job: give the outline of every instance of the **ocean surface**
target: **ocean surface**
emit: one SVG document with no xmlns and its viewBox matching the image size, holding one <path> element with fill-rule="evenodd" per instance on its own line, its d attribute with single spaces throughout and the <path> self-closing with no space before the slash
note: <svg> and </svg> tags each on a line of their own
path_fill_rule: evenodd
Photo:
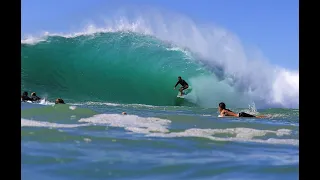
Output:
<svg viewBox="0 0 320 180">
<path fill-rule="evenodd" d="M 191 23 L 180 24 L 177 20 L 174 27 L 167 24 L 166 31 L 162 29 L 135 23 L 122 22 L 121 26 L 116 23 L 108 28 L 96 29 L 92 27 L 87 32 L 64 34 L 47 34 L 38 38 L 30 37 L 21 41 L 21 91 L 36 92 L 38 96 L 46 99 L 39 103 L 21 102 L 21 132 L 22 180 L 39 179 L 43 180 L 62 179 L 92 180 L 97 179 L 180 179 L 245 179 L 274 179 L 289 180 L 298 179 L 299 171 L 299 98 L 298 73 L 274 66 L 247 54 L 238 40 L 221 29 L 203 29 Z M 232 111 L 267 115 L 267 118 L 219 118 L 217 108 L 218 102 L 225 102 Z M 173 89 L 179 75 L 191 85 L 191 92 L 182 99 L 177 97 L 178 91 Z M 67 104 L 58 106 L 53 103 L 56 98 L 62 98 Z"/>
</svg>

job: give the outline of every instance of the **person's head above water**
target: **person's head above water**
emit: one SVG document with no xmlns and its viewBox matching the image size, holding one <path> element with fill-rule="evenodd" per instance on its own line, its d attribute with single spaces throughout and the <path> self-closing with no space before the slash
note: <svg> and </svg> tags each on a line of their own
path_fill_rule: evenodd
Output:
<svg viewBox="0 0 320 180">
<path fill-rule="evenodd" d="M 57 100 L 56 98 L 55 104 L 65 104 L 64 100 L 60 98 L 58 98 Z"/>
<path fill-rule="evenodd" d="M 22 95 L 24 96 L 28 96 L 28 92 L 24 91 Z"/>
<path fill-rule="evenodd" d="M 219 108 L 219 112 L 220 112 L 225 109 L 226 109 L 226 106 L 224 102 L 220 102 L 219 105 L 218 110 Z"/>
<path fill-rule="evenodd" d="M 37 93 L 33 92 L 32 91 L 31 96 L 36 96 L 36 94 Z"/>
<path fill-rule="evenodd" d="M 178 80 L 181 80 L 182 79 L 181 76 L 178 76 Z"/>
</svg>

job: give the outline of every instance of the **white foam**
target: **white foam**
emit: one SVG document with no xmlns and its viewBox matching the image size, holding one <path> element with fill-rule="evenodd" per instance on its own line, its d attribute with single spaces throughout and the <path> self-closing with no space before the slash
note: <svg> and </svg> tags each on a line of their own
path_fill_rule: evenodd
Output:
<svg viewBox="0 0 320 180">
<path fill-rule="evenodd" d="M 249 142 L 276 144 L 299 145 L 299 140 L 295 139 L 281 139 L 271 138 L 264 140 L 254 138 L 264 136 L 268 133 L 274 134 L 279 137 L 287 135 L 291 135 L 292 131 L 288 129 L 278 129 L 277 131 L 267 130 L 260 130 L 249 128 L 237 128 L 215 129 L 203 129 L 193 128 L 180 132 L 170 132 L 168 128 L 171 122 L 170 120 L 151 117 L 141 117 L 134 115 L 105 114 L 104 114 L 100 114 L 89 118 L 83 118 L 78 121 L 81 122 L 87 122 L 84 124 L 62 124 L 38 121 L 23 119 L 21 119 L 21 127 L 37 127 L 60 128 L 74 128 L 83 126 L 98 125 L 106 125 L 114 127 L 119 127 L 123 128 L 128 131 L 134 133 L 144 134 L 148 137 L 161 137 L 165 138 L 188 137 L 200 137 L 210 139 L 216 141 L 226 141 Z"/>
<path fill-rule="evenodd" d="M 279 71 L 278 75 L 275 80 L 272 87 L 273 95 L 273 102 L 280 103 L 284 104 L 287 107 L 291 108 L 295 106 L 297 104 L 299 104 L 299 72 L 290 72 L 282 68 Z"/>
<path fill-rule="evenodd" d="M 56 103 L 48 101 L 45 99 L 41 99 L 40 103 L 38 104 L 47 105 L 53 105 Z"/>
<path fill-rule="evenodd" d="M 46 40 L 46 37 L 44 36 L 36 37 L 32 36 L 28 36 L 23 40 L 21 40 L 21 43 L 24 44 L 28 44 L 33 45 Z"/>
<path fill-rule="evenodd" d="M 35 104 L 48 105 L 54 105 L 55 103 L 48 101 L 45 99 L 41 99 L 39 103 L 34 102 L 30 101 L 25 101 L 23 102 Z"/>
<path fill-rule="evenodd" d="M 57 128 L 73 128 L 85 126 L 87 126 L 90 124 L 62 124 L 54 123 L 39 121 L 30 120 L 21 118 L 21 127 L 40 127 Z"/>
<path fill-rule="evenodd" d="M 70 111 L 71 110 L 74 110 L 78 107 L 76 106 L 69 106 Z"/>
<path fill-rule="evenodd" d="M 226 141 L 249 142 L 263 143 L 276 144 L 280 144 L 297 145 L 299 144 L 299 140 L 293 139 L 278 139 L 270 138 L 266 140 L 258 139 L 254 139 L 254 137 L 264 136 L 268 133 L 272 133 L 278 135 L 276 136 L 290 135 L 292 130 L 282 129 L 276 131 L 266 130 L 260 130 L 248 128 L 238 128 L 216 129 L 203 129 L 191 128 L 193 129 L 188 129 L 182 132 L 174 132 L 165 134 L 163 133 L 151 133 L 146 136 L 153 137 L 165 137 L 169 138 L 178 137 L 199 137 L 206 138 L 217 141 Z M 216 136 L 213 136 L 218 134 L 230 134 L 226 137 L 214 137 Z M 236 137 L 227 137 L 231 135 L 233 135 Z"/>
<path fill-rule="evenodd" d="M 149 137 L 162 137 L 166 138 L 183 137 L 201 137 L 206 138 L 217 141 L 231 141 L 254 142 L 260 143 L 281 144 L 299 145 L 299 140 L 293 139 L 278 139 L 270 138 L 266 140 L 259 139 L 255 139 L 255 137 L 260 137 L 264 136 L 268 133 L 274 134 L 279 137 L 287 135 L 291 135 L 292 131 L 288 129 L 280 129 L 276 131 L 268 130 L 260 130 L 249 128 L 237 128 L 215 129 L 198 129 L 196 128 L 188 129 L 182 132 L 170 132 L 168 128 L 171 122 L 170 120 L 150 117 L 141 117 L 133 115 L 106 114 L 101 114 L 88 118 L 84 118 L 79 120 L 79 122 L 86 122 L 91 124 L 100 125 L 106 125 L 114 127 L 121 127 L 130 132 L 144 134 Z M 224 138 L 220 136 L 226 134 Z M 219 137 L 216 135 L 220 135 Z"/>
<path fill-rule="evenodd" d="M 170 124 L 170 120 L 163 119 L 150 117 L 141 117 L 134 115 L 130 115 L 108 114 L 100 114 L 89 118 L 83 118 L 78 121 L 81 122 L 85 122 L 93 124 L 106 124 L 110 126 L 117 127 L 122 127 L 127 130 L 132 132 L 139 133 L 143 133 L 160 132 L 165 133 L 170 131 L 167 128 L 168 124 Z"/>
</svg>

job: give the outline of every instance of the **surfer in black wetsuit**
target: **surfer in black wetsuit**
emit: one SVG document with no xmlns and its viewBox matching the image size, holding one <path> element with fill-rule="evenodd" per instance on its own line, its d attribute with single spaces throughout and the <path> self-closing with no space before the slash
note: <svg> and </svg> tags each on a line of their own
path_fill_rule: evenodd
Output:
<svg viewBox="0 0 320 180">
<path fill-rule="evenodd" d="M 175 86 L 174 89 L 176 89 L 176 87 L 179 83 L 182 87 L 181 86 L 179 90 L 180 92 L 181 97 L 183 94 L 183 90 L 188 89 L 188 87 L 189 87 L 187 82 L 180 77 L 182 76 L 179 76 L 178 79 L 178 81 Z"/>
<path fill-rule="evenodd" d="M 64 100 L 60 98 L 57 98 L 55 102 L 55 104 L 65 104 Z"/>
<path fill-rule="evenodd" d="M 26 92 L 23 92 L 22 96 L 21 94 L 21 101 L 25 102 L 26 101 L 32 101 L 32 99 L 28 96 L 28 92 L 24 91 Z"/>
<path fill-rule="evenodd" d="M 38 102 L 42 99 L 41 98 L 37 96 L 35 92 L 32 92 L 31 94 L 31 98 L 33 102 Z"/>
<path fill-rule="evenodd" d="M 225 103 L 221 102 L 220 104 L 219 102 L 219 108 L 218 106 L 219 112 L 221 117 L 229 116 L 236 117 L 251 117 L 260 118 L 264 118 L 267 117 L 262 115 L 260 116 L 256 116 L 243 112 L 241 112 L 237 114 L 232 111 L 228 109 L 226 109 L 226 107 Z"/>
<path fill-rule="evenodd" d="M 25 91 L 25 93 L 24 91 L 21 97 L 21 101 L 25 102 L 28 101 L 34 102 L 38 102 L 42 99 L 41 98 L 37 96 L 35 92 L 31 93 L 31 97 L 28 96 L 28 92 Z"/>
</svg>

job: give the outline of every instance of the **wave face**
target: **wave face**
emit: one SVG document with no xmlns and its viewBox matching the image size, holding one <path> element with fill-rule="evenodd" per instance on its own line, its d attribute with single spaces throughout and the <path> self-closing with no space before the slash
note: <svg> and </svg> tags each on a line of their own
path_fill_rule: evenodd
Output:
<svg viewBox="0 0 320 180">
<path fill-rule="evenodd" d="M 56 36 L 51 37 L 46 40 L 35 45 L 28 46 L 23 46 L 22 50 L 23 58 L 22 73 L 23 87 L 29 89 L 36 89 L 37 91 L 46 92 L 53 96 L 63 97 L 78 101 L 106 101 L 126 103 L 139 103 L 157 105 L 172 105 L 174 98 L 177 94 L 173 89 L 179 75 L 183 77 L 191 77 L 206 73 L 196 64 L 191 62 L 186 55 L 182 51 L 178 51 L 174 48 L 167 46 L 160 41 L 149 36 L 145 36 L 134 33 L 128 33 L 116 32 L 114 33 L 104 33 L 93 36 L 81 36 L 73 38 L 68 38 Z"/>
<path fill-rule="evenodd" d="M 251 57 L 246 54 L 237 38 L 221 28 L 209 27 L 199 27 L 189 20 L 175 21 L 174 25 L 162 21 L 155 25 L 155 20 L 148 24 L 146 20 L 125 21 L 114 21 L 105 28 L 97 28 L 90 26 L 85 32 L 68 35 L 48 34 L 39 39 L 29 38 L 21 41 L 21 55 L 22 67 L 21 71 L 22 85 L 22 90 L 35 91 L 40 95 L 53 99 L 60 97 L 70 102 L 84 102 L 91 101 L 125 103 L 133 103 L 155 105 L 176 105 L 176 99 L 177 91 L 173 91 L 178 76 L 182 76 L 192 87 L 192 91 L 187 98 L 187 101 L 200 106 L 216 106 L 218 102 L 223 101 L 230 106 L 245 107 L 254 102 L 257 107 L 268 106 L 297 107 L 299 103 L 298 73 L 274 67 L 260 60 Z"/>
</svg>

